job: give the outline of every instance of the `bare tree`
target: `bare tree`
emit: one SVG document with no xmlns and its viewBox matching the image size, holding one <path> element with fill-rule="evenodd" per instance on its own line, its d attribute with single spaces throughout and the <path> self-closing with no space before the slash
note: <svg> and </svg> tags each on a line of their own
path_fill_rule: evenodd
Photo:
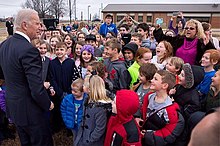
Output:
<svg viewBox="0 0 220 146">
<path fill-rule="evenodd" d="M 38 15 L 42 18 L 45 18 L 46 14 L 48 14 L 50 6 L 51 5 L 49 0 L 26 0 L 26 1 L 23 5 L 24 8 L 30 8 L 35 10 L 40 14 Z"/>
<path fill-rule="evenodd" d="M 45 18 L 46 15 L 51 15 L 55 16 L 55 18 L 59 19 L 60 16 L 65 14 L 66 8 L 65 10 L 66 3 L 65 5 L 64 0 L 26 0 L 26 2 L 21 6 L 24 8 L 30 8 L 35 10 L 40 14 L 38 15 L 42 18 Z"/>
<path fill-rule="evenodd" d="M 59 19 L 61 15 L 64 15 L 66 11 L 67 11 L 65 7 L 66 5 L 64 1 L 65 0 L 50 0 L 51 5 L 50 10 L 51 11 L 54 16 L 55 14 L 55 18 Z"/>
</svg>

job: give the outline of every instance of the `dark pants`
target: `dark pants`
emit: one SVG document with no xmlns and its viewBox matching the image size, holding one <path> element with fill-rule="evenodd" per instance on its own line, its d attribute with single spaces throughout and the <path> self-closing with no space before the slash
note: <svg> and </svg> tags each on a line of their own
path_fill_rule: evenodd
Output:
<svg viewBox="0 0 220 146">
<path fill-rule="evenodd" d="M 53 146 L 53 142 L 52 135 L 51 133 L 48 119 L 44 119 L 46 120 L 41 120 L 41 122 L 37 124 L 33 125 L 25 126 L 17 126 L 17 129 L 18 133 L 21 143 L 22 146 Z"/>
</svg>

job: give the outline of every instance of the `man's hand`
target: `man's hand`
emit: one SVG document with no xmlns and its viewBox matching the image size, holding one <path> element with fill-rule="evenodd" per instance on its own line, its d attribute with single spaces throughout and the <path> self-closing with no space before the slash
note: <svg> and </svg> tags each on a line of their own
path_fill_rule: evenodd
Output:
<svg viewBox="0 0 220 146">
<path fill-rule="evenodd" d="M 54 105 L 52 101 L 51 100 L 51 104 L 49 110 L 51 111 L 54 107 Z"/>
</svg>

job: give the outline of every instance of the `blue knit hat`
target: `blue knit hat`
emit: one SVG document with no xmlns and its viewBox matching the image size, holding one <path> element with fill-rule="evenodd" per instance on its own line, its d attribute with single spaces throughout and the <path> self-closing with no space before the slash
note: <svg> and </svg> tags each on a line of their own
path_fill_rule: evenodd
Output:
<svg viewBox="0 0 220 146">
<path fill-rule="evenodd" d="M 82 54 L 83 51 L 86 51 L 90 53 L 94 56 L 94 47 L 90 45 L 84 45 L 81 50 L 80 53 Z"/>
</svg>

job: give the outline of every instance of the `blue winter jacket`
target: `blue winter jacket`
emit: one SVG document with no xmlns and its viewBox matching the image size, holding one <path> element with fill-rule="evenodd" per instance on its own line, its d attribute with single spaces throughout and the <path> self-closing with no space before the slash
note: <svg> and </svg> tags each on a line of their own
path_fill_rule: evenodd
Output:
<svg viewBox="0 0 220 146">
<path fill-rule="evenodd" d="M 115 24 L 111 23 L 112 24 L 108 25 L 105 23 L 100 26 L 99 34 L 103 36 L 104 37 L 106 37 L 106 35 L 108 32 L 112 32 L 117 36 L 118 31 Z"/>
<path fill-rule="evenodd" d="M 74 102 L 76 101 L 74 96 L 71 94 L 70 94 L 68 95 L 67 96 L 63 98 L 60 108 L 62 117 L 65 124 L 67 128 L 72 129 L 76 131 L 78 131 L 80 125 L 82 121 L 83 109 L 83 103 L 84 103 L 83 101 L 79 108 L 77 113 L 74 111 L 76 111 L 75 108 Z M 85 92 L 83 96 L 83 100 L 84 102 L 85 98 L 87 95 Z M 75 124 L 75 115 L 76 113 L 77 115 L 77 121 Z"/>
</svg>

